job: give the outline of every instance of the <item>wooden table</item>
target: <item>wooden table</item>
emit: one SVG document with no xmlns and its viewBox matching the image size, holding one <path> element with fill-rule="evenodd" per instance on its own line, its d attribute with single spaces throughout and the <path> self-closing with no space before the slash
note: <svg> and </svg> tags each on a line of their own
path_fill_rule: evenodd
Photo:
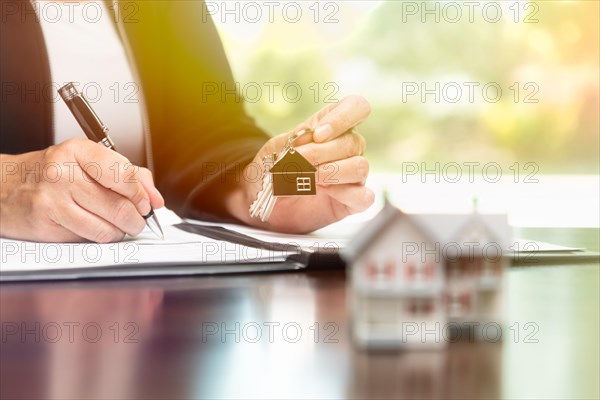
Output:
<svg viewBox="0 0 600 400">
<path fill-rule="evenodd" d="M 599 266 L 593 264 L 512 268 L 508 274 L 508 312 L 501 342 L 470 343 L 466 340 L 448 345 L 447 350 L 423 352 L 372 352 L 356 349 L 350 340 L 344 271 L 245 275 L 196 278 L 21 284 L 0 285 L 0 319 L 3 327 L 0 351 L 0 398 L 191 398 L 467 398 L 599 398 Z M 575 245 L 568 238 L 597 251 L 598 230 L 572 230 L 562 243 Z M 555 237 L 560 230 L 522 231 L 537 240 Z"/>
</svg>

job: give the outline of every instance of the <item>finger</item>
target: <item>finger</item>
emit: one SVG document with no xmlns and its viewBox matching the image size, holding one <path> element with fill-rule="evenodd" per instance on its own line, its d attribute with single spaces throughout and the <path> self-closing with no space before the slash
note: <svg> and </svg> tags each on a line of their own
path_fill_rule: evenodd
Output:
<svg viewBox="0 0 600 400">
<path fill-rule="evenodd" d="M 57 218 L 56 222 L 79 237 L 97 243 L 107 243 L 116 242 L 122 240 L 125 234 L 115 226 L 92 213 L 84 209 L 77 205 L 73 204 L 64 209 Z"/>
<path fill-rule="evenodd" d="M 73 190 L 71 194 L 72 198 L 80 207 L 110 223 L 123 232 L 125 232 L 131 236 L 137 236 L 145 228 L 146 222 L 132 203 L 126 198 L 96 183 L 91 183 L 78 190 Z"/>
<path fill-rule="evenodd" d="M 126 158 L 114 151 L 107 148 L 102 145 L 86 140 L 72 142 L 76 144 L 72 148 L 75 159 L 84 171 L 94 180 L 103 186 L 114 191 L 130 200 L 133 203 L 140 214 L 145 215 L 150 211 L 150 199 L 144 187 L 136 177 L 139 167 L 132 165 Z"/>
<path fill-rule="evenodd" d="M 347 185 L 342 185 L 320 186 L 318 190 L 323 190 L 331 197 L 345 206 L 349 214 L 352 214 L 364 211 L 373 204 L 375 197 L 374 192 L 370 189 L 362 185 L 349 184 Z"/>
<path fill-rule="evenodd" d="M 317 183 L 323 185 L 356 184 L 364 185 L 368 176 L 369 170 L 369 164 L 365 157 L 360 156 L 356 156 L 351 158 L 320 165 L 317 169 Z"/>
<path fill-rule="evenodd" d="M 145 168 L 140 168 L 138 173 L 138 177 L 140 182 L 146 191 L 149 196 L 151 204 L 153 208 L 158 209 L 164 207 L 165 203 L 164 198 L 155 186 L 153 178 L 151 171 Z"/>
<path fill-rule="evenodd" d="M 325 108 L 322 117 L 319 112 L 318 124 L 315 129 L 314 140 L 320 143 L 328 141 L 336 137 L 353 128 L 367 118 L 370 113 L 371 108 L 367 100 L 360 96 L 350 96 L 343 99 L 336 106 L 329 109 Z"/>
<path fill-rule="evenodd" d="M 366 141 L 359 133 L 348 133 L 330 141 L 322 143 L 310 143 L 296 148 L 308 161 L 314 165 L 318 165 L 334 161 L 341 160 L 364 154 L 366 146 Z"/>
</svg>

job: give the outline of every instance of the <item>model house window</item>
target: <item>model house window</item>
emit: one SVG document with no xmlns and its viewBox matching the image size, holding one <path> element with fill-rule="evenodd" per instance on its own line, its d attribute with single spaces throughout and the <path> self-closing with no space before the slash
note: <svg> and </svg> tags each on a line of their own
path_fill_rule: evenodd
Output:
<svg viewBox="0 0 600 400">
<path fill-rule="evenodd" d="M 414 315 L 425 315 L 429 314 L 433 311 L 434 307 L 433 301 L 429 299 L 414 299 L 408 303 L 408 311 Z"/>
<path fill-rule="evenodd" d="M 424 269 L 424 273 L 425 279 L 433 279 L 435 274 L 435 269 L 434 265 L 430 262 L 429 262 L 425 264 Z"/>
<path fill-rule="evenodd" d="M 395 265 L 393 261 L 389 261 L 384 264 L 379 264 L 373 261 L 367 262 L 366 271 L 367 277 L 372 280 L 388 281 L 394 278 L 396 272 Z"/>
<path fill-rule="evenodd" d="M 462 293 L 461 292 L 459 300 L 464 310 L 468 310 L 470 308 L 471 302 L 471 293 L 467 291 L 466 291 Z"/>
<path fill-rule="evenodd" d="M 417 269 L 415 263 L 412 261 L 408 261 L 405 265 L 405 271 L 406 279 L 409 280 L 414 280 L 416 277 L 417 273 Z"/>
<path fill-rule="evenodd" d="M 310 177 L 299 177 L 296 179 L 297 187 L 297 191 L 300 192 L 311 191 L 312 187 L 311 186 L 311 181 Z"/>
</svg>

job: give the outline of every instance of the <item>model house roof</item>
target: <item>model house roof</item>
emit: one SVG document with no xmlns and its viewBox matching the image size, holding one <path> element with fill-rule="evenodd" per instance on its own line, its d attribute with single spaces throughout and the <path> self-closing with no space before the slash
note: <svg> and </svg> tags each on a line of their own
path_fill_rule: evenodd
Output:
<svg viewBox="0 0 600 400">
<path fill-rule="evenodd" d="M 479 238 L 480 244 L 497 243 L 504 251 L 508 248 L 511 234 L 506 215 L 478 214 L 479 213 L 465 214 L 407 214 L 396 208 L 386 199 L 385 204 L 381 212 L 364 227 L 356 237 L 351 240 L 341 254 L 348 262 L 354 259 L 367 250 L 382 235 L 386 232 L 389 227 L 401 218 L 406 218 L 433 242 L 437 242 L 442 246 L 449 243 L 456 243 L 460 246 L 464 246 L 464 232 L 471 227 L 477 227 L 481 233 Z"/>
<path fill-rule="evenodd" d="M 500 244 L 505 249 L 509 244 L 511 234 L 506 215 L 494 214 L 486 214 L 472 213 L 470 214 L 405 214 L 412 218 L 421 226 L 433 236 L 434 240 L 443 244 L 453 242 L 463 242 L 465 238 L 463 235 L 465 231 L 471 227 L 478 227 L 480 231 L 479 240 L 490 243 L 492 242 Z"/>
<path fill-rule="evenodd" d="M 386 198 L 384 206 L 380 212 L 370 221 L 361 230 L 348 244 L 341 252 L 342 257 L 348 261 L 354 259 L 370 246 L 378 238 L 399 218 L 403 218 L 405 214 L 400 210 L 393 206 Z"/>
<path fill-rule="evenodd" d="M 270 171 L 272 173 L 297 173 L 316 172 L 316 168 L 302 156 L 299 152 L 290 150 L 283 155 L 273 166 Z"/>
</svg>

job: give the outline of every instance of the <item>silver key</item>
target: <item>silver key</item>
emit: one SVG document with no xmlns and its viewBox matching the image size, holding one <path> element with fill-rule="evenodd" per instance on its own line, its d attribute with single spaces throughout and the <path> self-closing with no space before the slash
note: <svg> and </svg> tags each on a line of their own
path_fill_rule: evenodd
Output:
<svg viewBox="0 0 600 400">
<path fill-rule="evenodd" d="M 263 188 L 259 193 L 256 200 L 252 204 L 250 208 L 250 213 L 251 217 L 259 217 L 263 222 L 267 221 L 274 207 L 275 198 L 273 195 L 272 176 L 269 171 L 273 164 L 273 162 L 267 158 L 263 161 L 265 170 L 263 178 Z"/>
</svg>

